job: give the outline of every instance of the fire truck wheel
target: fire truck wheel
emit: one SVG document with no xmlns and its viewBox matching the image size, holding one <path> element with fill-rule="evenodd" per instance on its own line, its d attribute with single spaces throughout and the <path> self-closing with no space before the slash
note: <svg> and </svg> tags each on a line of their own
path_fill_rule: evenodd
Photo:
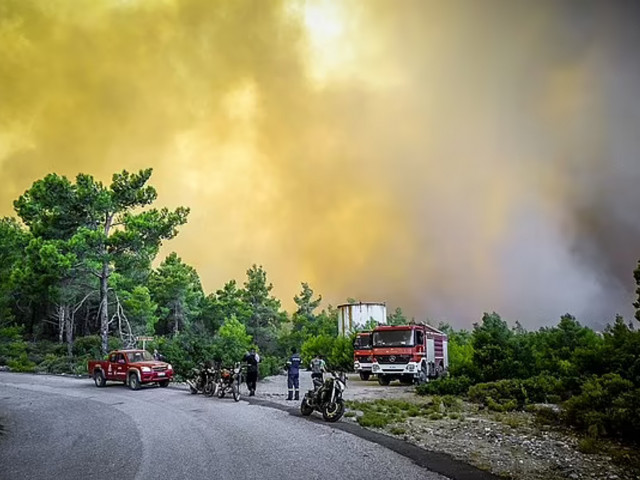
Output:
<svg viewBox="0 0 640 480">
<path fill-rule="evenodd" d="M 360 372 L 359 375 L 361 380 L 366 381 L 368 381 L 370 377 L 370 372 Z"/>
<path fill-rule="evenodd" d="M 382 386 L 388 386 L 390 382 L 390 380 L 387 376 L 379 374 L 378 377 L 378 383 Z"/>
</svg>

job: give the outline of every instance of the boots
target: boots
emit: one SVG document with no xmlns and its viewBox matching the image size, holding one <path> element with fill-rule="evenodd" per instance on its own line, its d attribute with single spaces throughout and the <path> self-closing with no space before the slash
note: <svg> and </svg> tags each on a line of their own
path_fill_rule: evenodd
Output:
<svg viewBox="0 0 640 480">
<path fill-rule="evenodd" d="M 293 394 L 292 390 L 288 390 L 288 392 L 287 401 L 291 401 L 293 399 L 292 396 L 292 392 Z"/>
<path fill-rule="evenodd" d="M 298 401 L 299 399 L 299 390 L 296 389 L 295 391 L 295 395 L 294 400 Z"/>
</svg>

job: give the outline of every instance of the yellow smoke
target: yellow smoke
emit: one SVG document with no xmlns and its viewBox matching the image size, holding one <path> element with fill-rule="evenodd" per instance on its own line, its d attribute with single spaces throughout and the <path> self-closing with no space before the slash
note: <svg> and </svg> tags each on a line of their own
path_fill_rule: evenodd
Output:
<svg viewBox="0 0 640 480">
<path fill-rule="evenodd" d="M 606 134 L 598 122 L 579 122 L 584 115 L 601 113 L 602 102 L 590 101 L 599 65 L 596 57 L 562 47 L 564 26 L 553 3 L 485 8 L 474 3 L 333 1 L 90 0 L 78 1 L 5 0 L 0 5 L 0 214 L 11 215 L 11 202 L 36 180 L 53 171 L 73 177 L 79 172 L 91 173 L 107 182 L 114 171 L 152 166 L 161 205 L 192 207 L 189 222 L 163 252 L 174 250 L 199 271 L 206 291 L 214 291 L 233 277 L 243 282 L 245 270 L 253 263 L 263 264 L 286 307 L 304 280 L 333 305 L 351 297 L 399 306 L 420 319 L 430 316 L 467 326 L 488 309 L 535 323 L 549 323 L 566 311 L 587 312 L 589 298 L 601 293 L 601 285 L 571 254 L 571 236 L 578 230 L 564 205 L 582 194 L 567 181 L 573 147 L 583 141 L 597 148 Z"/>
</svg>

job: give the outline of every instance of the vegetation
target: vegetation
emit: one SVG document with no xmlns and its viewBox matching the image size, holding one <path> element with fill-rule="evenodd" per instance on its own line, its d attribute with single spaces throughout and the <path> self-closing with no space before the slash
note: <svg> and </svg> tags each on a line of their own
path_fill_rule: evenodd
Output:
<svg viewBox="0 0 640 480">
<path fill-rule="evenodd" d="M 185 263 L 174 251 L 152 268 L 161 243 L 174 237 L 187 219 L 189 209 L 181 206 L 173 210 L 151 208 L 157 193 L 149 183 L 153 170 L 147 169 L 134 173 L 124 171 L 114 174 L 110 185 L 104 185 L 89 175 L 79 174 L 74 181 L 52 173 L 37 182 L 13 203 L 17 218 L 0 218 L 0 363 L 16 371 L 63 373 L 86 373 L 86 359 L 103 357 L 112 348 L 135 346 L 137 336 L 152 336 L 156 339 L 148 344 L 149 349 L 157 348 L 173 365 L 180 377 L 205 360 L 214 360 L 229 364 L 240 360 L 252 346 L 261 354 L 260 376 L 280 372 L 292 347 L 300 351 L 307 362 L 316 354 L 324 356 L 331 368 L 349 370 L 352 366 L 352 345 L 350 339 L 337 338 L 337 311 L 331 307 L 320 310 L 321 299 L 306 282 L 294 299 L 297 309 L 291 316 L 281 308 L 281 301 L 272 295 L 272 286 L 262 266 L 252 265 L 247 269 L 244 283 L 231 279 L 216 291 L 208 294 L 204 293 L 197 270 Z"/>
<path fill-rule="evenodd" d="M 174 366 L 179 377 L 207 359 L 230 363 L 240 360 L 251 346 L 261 353 L 260 375 L 279 373 L 292 348 L 299 350 L 305 363 L 322 354 L 331 369 L 351 370 L 353 353 L 352 339 L 338 337 L 336 308 L 320 309 L 322 300 L 306 282 L 294 299 L 296 310 L 291 315 L 284 311 L 262 266 L 253 264 L 246 271 L 244 282 L 231 279 L 215 292 L 204 293 L 197 271 L 172 252 L 153 267 L 161 243 L 174 237 L 188 218 L 189 208 L 152 208 L 157 193 L 150 184 L 151 168 L 132 173 L 125 171 L 114 174 L 108 186 L 83 173 L 73 181 L 53 173 L 37 181 L 13 203 L 17 218 L 0 218 L 0 363 L 16 371 L 86 374 L 86 359 L 103 356 L 111 348 L 136 346 L 136 336 L 154 336 L 149 348 L 158 348 Z M 380 427 L 416 415 L 438 418 L 453 409 L 443 400 L 462 394 L 485 408 L 498 412 L 521 409 L 535 409 L 543 422 L 564 421 L 594 438 L 608 436 L 629 440 L 640 439 L 640 332 L 619 316 L 600 334 L 582 325 L 571 314 L 564 315 L 555 326 L 528 332 L 517 321 L 511 326 L 496 313 L 487 314 L 469 331 L 439 325 L 449 335 L 450 376 L 417 388 L 419 394 L 436 396 L 430 403 L 408 405 L 386 401 L 351 405 L 364 413 L 357 418 L 361 424 Z M 408 321 L 400 307 L 388 316 L 388 323 L 398 325 Z M 638 290 L 636 320 L 640 320 L 640 262 L 634 274 Z M 541 403 L 562 404 L 561 414 L 534 407 Z"/>
<path fill-rule="evenodd" d="M 606 436 L 630 440 L 640 439 L 640 332 L 619 316 L 600 334 L 582 325 L 571 315 L 564 315 L 555 327 L 529 332 L 517 324 L 512 328 L 496 313 L 484 315 L 481 322 L 475 325 L 472 331 L 455 331 L 447 325 L 440 325 L 449 335 L 452 368 L 449 377 L 417 387 L 417 392 L 424 395 L 443 394 L 463 395 L 489 409 L 498 412 L 523 409 L 541 403 L 554 403 L 563 405 L 561 417 L 567 425 L 573 426 L 593 437 Z M 549 409 L 535 409 L 545 422 L 550 420 Z M 640 282 L 640 270 L 636 270 L 636 279 Z"/>
</svg>

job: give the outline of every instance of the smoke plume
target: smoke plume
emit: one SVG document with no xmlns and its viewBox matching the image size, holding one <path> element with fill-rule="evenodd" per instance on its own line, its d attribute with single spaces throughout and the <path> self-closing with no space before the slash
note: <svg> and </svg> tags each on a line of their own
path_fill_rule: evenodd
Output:
<svg viewBox="0 0 640 480">
<path fill-rule="evenodd" d="M 12 215 L 11 202 L 39 178 L 52 171 L 72 177 L 83 171 L 108 182 L 112 172 L 152 166 L 161 205 L 191 207 L 190 221 L 167 247 L 197 268 L 206 291 L 215 291 L 232 277 L 242 281 L 250 264 L 262 264 L 286 306 L 305 280 L 334 306 L 349 297 L 401 307 L 410 315 L 467 327 L 488 310 L 531 328 L 552 324 L 566 311 L 597 327 L 620 313 L 630 316 L 634 288 L 632 271 L 640 254 L 640 56 L 640 10 L 635 2 L 529 2 L 331 1 L 93 0 L 3 0 L 0 9 L 0 215 Z"/>
</svg>

